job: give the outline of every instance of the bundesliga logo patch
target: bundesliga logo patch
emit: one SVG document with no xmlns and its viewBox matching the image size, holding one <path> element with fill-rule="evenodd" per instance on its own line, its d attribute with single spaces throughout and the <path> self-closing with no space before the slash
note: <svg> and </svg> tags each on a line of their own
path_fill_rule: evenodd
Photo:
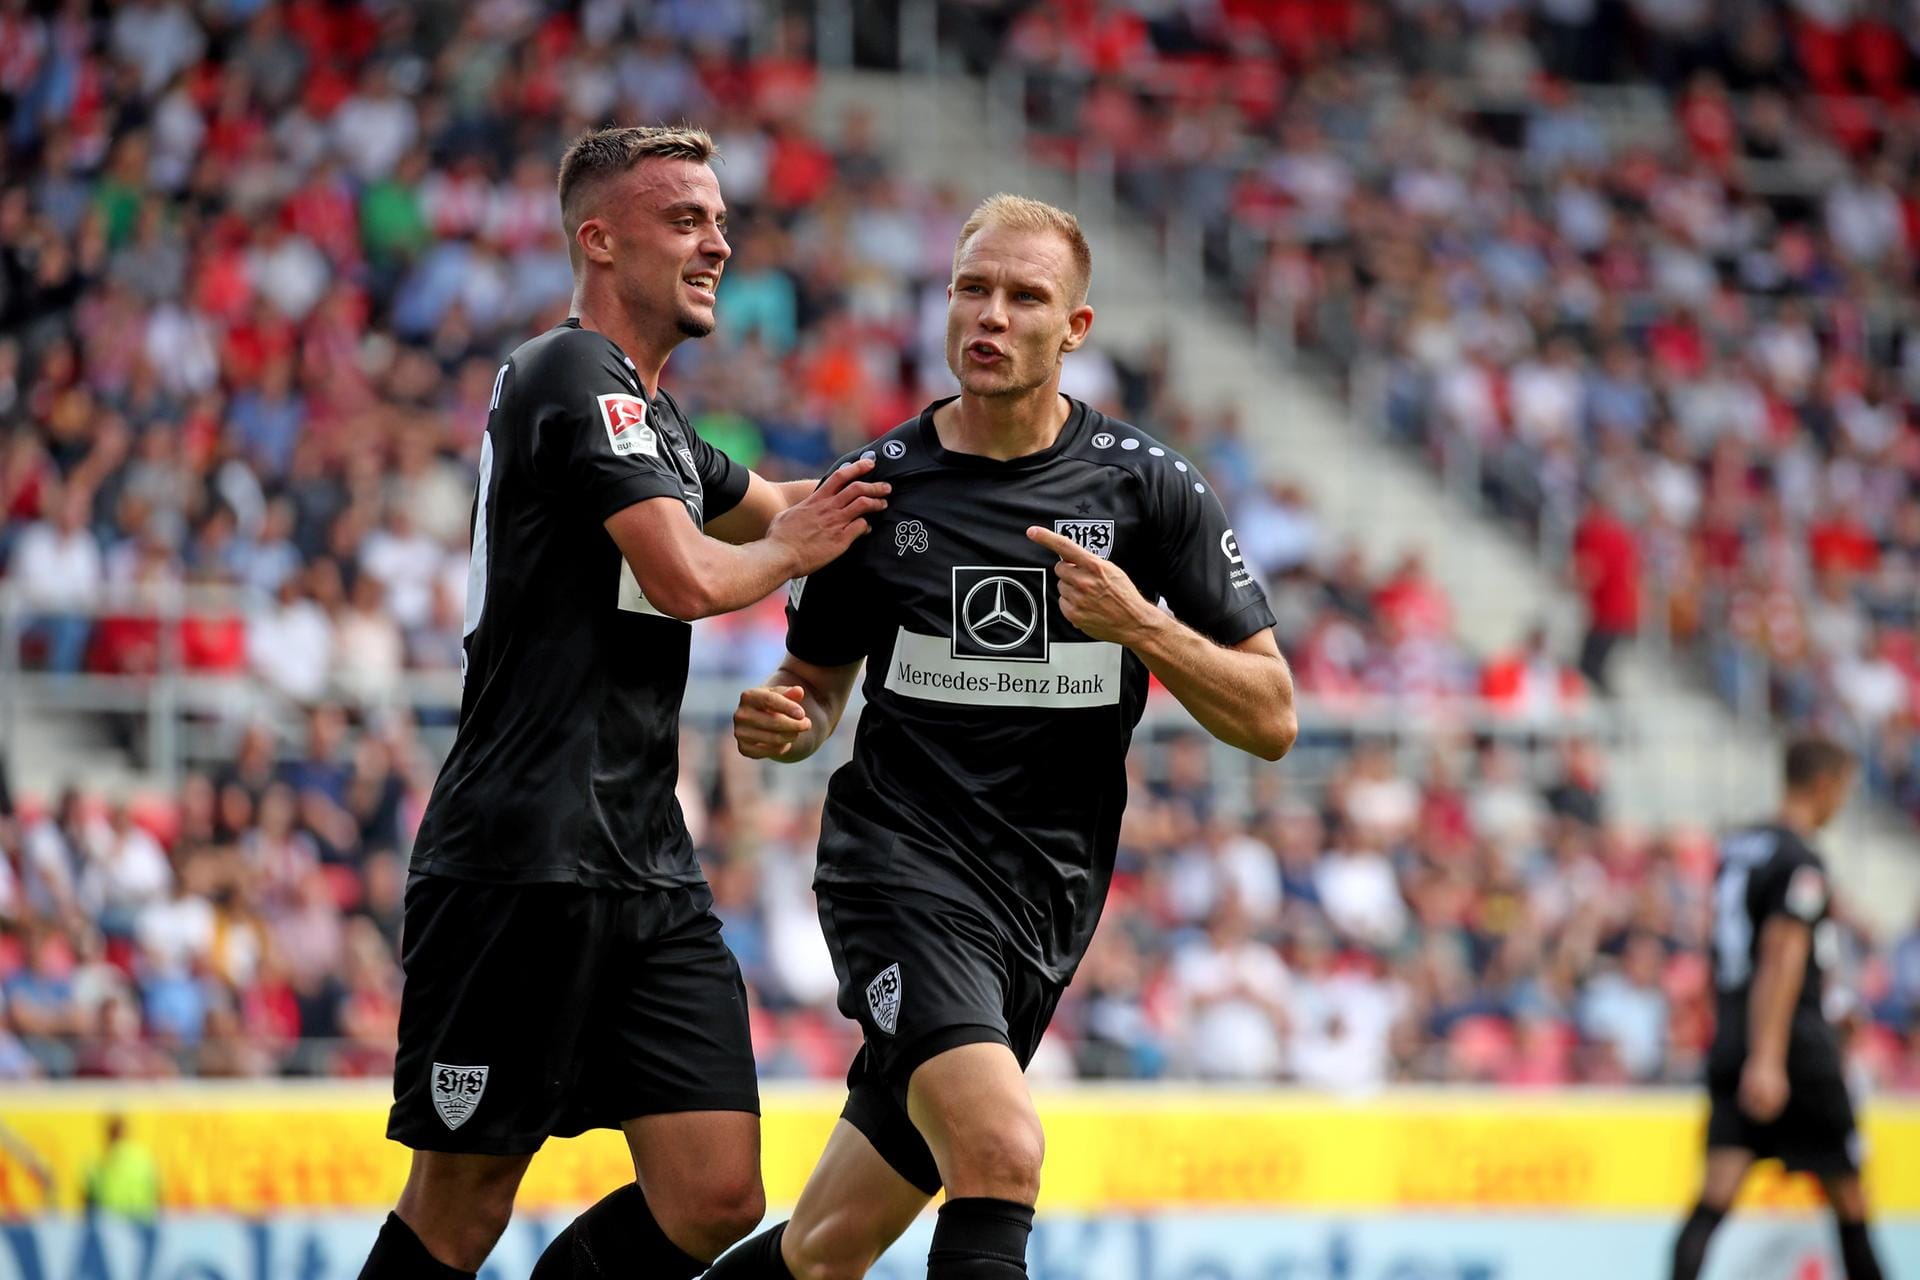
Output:
<svg viewBox="0 0 1920 1280">
<path fill-rule="evenodd" d="M 896 1032 L 901 999 L 901 975 L 899 966 L 896 962 L 885 969 L 868 984 L 866 994 L 871 1013 L 878 1028 L 886 1034 L 892 1035 Z"/>
<path fill-rule="evenodd" d="M 1111 559 L 1114 541 L 1114 521 L 1103 519 L 1063 519 L 1054 521 L 1054 531 L 1104 559 Z"/>
<path fill-rule="evenodd" d="M 637 396 L 619 393 L 598 395 L 597 400 L 612 450 L 618 456 L 641 454 L 652 457 L 658 457 L 656 432 L 646 424 L 646 402 Z"/>
<path fill-rule="evenodd" d="M 449 1065 L 435 1062 L 432 1069 L 432 1097 L 435 1110 L 451 1131 L 461 1127 L 477 1108 L 485 1089 L 490 1067 Z"/>
</svg>

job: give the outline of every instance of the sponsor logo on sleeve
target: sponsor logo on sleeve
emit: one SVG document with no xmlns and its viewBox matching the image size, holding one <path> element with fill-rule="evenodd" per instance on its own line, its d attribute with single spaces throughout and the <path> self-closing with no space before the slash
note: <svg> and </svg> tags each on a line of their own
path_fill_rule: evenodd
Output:
<svg viewBox="0 0 1920 1280">
<path fill-rule="evenodd" d="M 431 1096 L 435 1110 L 450 1130 L 457 1130 L 470 1118 L 480 1103 L 489 1075 L 489 1067 L 452 1065 L 435 1062 L 432 1066 Z"/>
<path fill-rule="evenodd" d="M 1827 899 L 1827 890 L 1824 875 L 1814 866 L 1802 866 L 1795 871 L 1790 879 L 1785 895 L 1785 904 L 1789 912 L 1799 919 L 1810 922 L 1818 918 L 1824 910 Z"/>
<path fill-rule="evenodd" d="M 873 979 L 866 988 L 866 995 L 871 1014 L 877 1027 L 888 1036 L 896 1034 L 902 995 L 902 981 L 899 964 L 890 965 Z"/>
<path fill-rule="evenodd" d="M 1061 519 L 1054 522 L 1054 531 L 1104 559 L 1111 559 L 1114 542 L 1115 522 L 1109 519 Z"/>
<path fill-rule="evenodd" d="M 1242 589 L 1252 584 L 1253 580 L 1251 573 L 1246 569 L 1243 555 L 1237 541 L 1237 537 L 1232 529 L 1228 528 L 1222 534 L 1219 542 L 1220 548 L 1230 567 L 1230 583 L 1236 589 Z"/>
<path fill-rule="evenodd" d="M 638 396 L 620 393 L 598 395 L 597 400 L 612 450 L 618 456 L 641 454 L 658 458 L 657 433 L 646 422 L 646 402 Z"/>
</svg>

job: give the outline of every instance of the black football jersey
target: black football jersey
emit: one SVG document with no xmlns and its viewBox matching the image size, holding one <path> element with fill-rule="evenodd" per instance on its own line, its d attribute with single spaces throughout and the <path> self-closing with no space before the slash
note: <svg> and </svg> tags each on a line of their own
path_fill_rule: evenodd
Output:
<svg viewBox="0 0 1920 1280">
<path fill-rule="evenodd" d="M 1836 961 L 1837 937 L 1828 916 L 1831 890 L 1822 858 L 1798 834 L 1783 825 L 1767 824 L 1736 832 L 1722 839 L 1713 900 L 1713 970 L 1718 1000 L 1716 1034 L 1709 1067 L 1728 1076 L 1738 1071 L 1748 1052 L 1749 1002 L 1763 924 L 1774 916 L 1788 916 L 1812 927 L 1813 939 L 1792 1019 L 1787 1066 L 1793 1075 L 1838 1075 L 1841 1066 L 1836 1041 L 1822 1008 L 1826 970 Z"/>
<path fill-rule="evenodd" d="M 1135 428 L 1076 402 L 1052 447 L 1004 462 L 943 449 L 931 420 L 941 401 L 873 443 L 874 479 L 892 484 L 888 508 L 844 556 L 790 589 L 788 648 L 804 661 L 832 667 L 866 660 L 865 699 L 851 761 L 831 778 L 823 819 L 817 878 L 822 887 L 890 884 L 949 894 L 983 906 L 1003 924 L 1010 946 L 1056 981 L 1069 978 L 1096 924 L 1110 879 L 1126 792 L 1124 759 L 1147 694 L 1148 670 L 1139 658 L 1115 644 L 1092 640 L 1068 624 L 1059 608 L 1054 554 L 1025 537 L 1029 525 L 1053 529 L 1123 568 L 1148 600 L 1164 599 L 1176 617 L 1221 644 L 1234 644 L 1274 624 L 1273 614 L 1244 562 L 1219 500 L 1195 466 Z"/>
<path fill-rule="evenodd" d="M 647 498 L 673 497 L 697 526 L 738 505 L 750 475 L 700 438 L 664 390 L 648 402 L 633 366 L 613 341 L 571 319 L 516 349 L 496 378 L 481 456 L 464 627 L 463 692 L 456 739 L 433 789 L 411 860 L 417 872 L 492 882 L 562 882 L 621 889 L 696 883 L 701 877 L 675 796 L 679 713 L 687 675 L 691 627 L 654 609 L 603 524 L 610 515 Z"/>
</svg>

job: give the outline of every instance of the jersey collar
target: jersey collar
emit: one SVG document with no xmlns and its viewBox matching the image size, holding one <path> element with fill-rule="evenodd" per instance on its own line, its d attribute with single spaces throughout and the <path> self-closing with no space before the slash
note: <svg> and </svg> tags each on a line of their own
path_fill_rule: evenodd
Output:
<svg viewBox="0 0 1920 1280">
<path fill-rule="evenodd" d="M 1084 403 L 1068 395 L 1070 409 L 1069 416 L 1052 444 L 1043 450 L 1009 459 L 999 459 L 948 450 L 942 446 L 933 422 L 934 413 L 959 397 L 950 395 L 930 403 L 921 413 L 918 423 L 918 434 L 922 445 L 935 460 L 946 466 L 1003 472 L 1029 469 L 1046 465 L 1074 443 L 1083 432 L 1089 411 Z"/>
</svg>

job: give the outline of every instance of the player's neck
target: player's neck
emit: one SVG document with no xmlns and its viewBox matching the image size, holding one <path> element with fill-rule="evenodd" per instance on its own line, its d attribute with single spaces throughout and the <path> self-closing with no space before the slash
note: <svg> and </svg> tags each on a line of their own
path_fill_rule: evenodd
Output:
<svg viewBox="0 0 1920 1280">
<path fill-rule="evenodd" d="M 1819 829 L 1811 803 L 1789 794 L 1783 799 L 1779 817 L 1780 823 L 1804 839 L 1811 839 Z"/>
<path fill-rule="evenodd" d="M 1029 394 L 1015 397 L 980 397 L 964 394 L 934 414 L 934 426 L 942 447 L 948 451 L 1005 461 L 1040 452 L 1054 445 L 1071 414 L 1071 402 L 1060 394 L 1055 380 Z"/>
<path fill-rule="evenodd" d="M 667 359 L 678 342 L 678 337 L 664 343 L 653 340 L 619 307 L 610 300 L 597 297 L 595 291 L 584 285 L 574 291 L 570 314 L 579 320 L 581 327 L 601 333 L 616 344 L 632 364 L 648 399 L 654 398 Z"/>
</svg>

